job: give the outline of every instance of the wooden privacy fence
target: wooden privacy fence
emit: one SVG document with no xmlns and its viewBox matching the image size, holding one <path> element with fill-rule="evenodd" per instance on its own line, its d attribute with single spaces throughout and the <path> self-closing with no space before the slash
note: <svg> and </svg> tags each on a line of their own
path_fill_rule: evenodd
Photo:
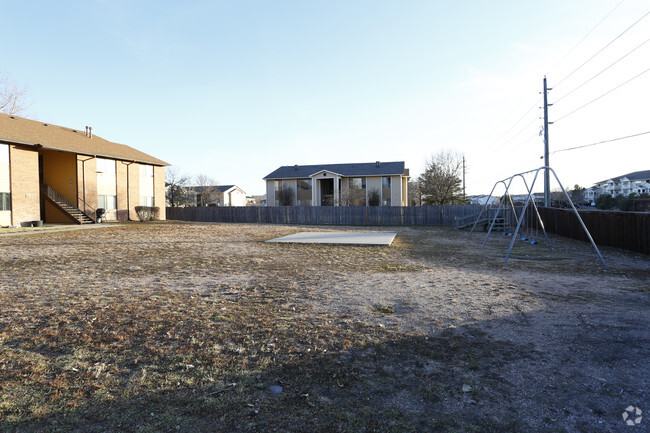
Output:
<svg viewBox="0 0 650 433">
<path fill-rule="evenodd" d="M 244 207 L 166 207 L 166 216 L 168 220 L 194 221 L 199 222 L 248 223 L 338 225 L 443 225 L 452 224 L 456 219 L 480 212 L 482 205 L 447 205 L 443 206 L 391 207 L 386 206 L 372 207 L 351 206 L 321 207 L 303 206 L 269 207 L 254 206 Z"/>
<path fill-rule="evenodd" d="M 585 225 L 589 231 L 594 241 L 598 245 L 616 247 L 646 254 L 650 254 L 650 213 L 584 210 L 580 210 L 579 213 Z M 589 241 L 572 210 L 552 208 L 540 208 L 539 211 L 547 231 L 563 236 L 581 240 Z"/>
</svg>

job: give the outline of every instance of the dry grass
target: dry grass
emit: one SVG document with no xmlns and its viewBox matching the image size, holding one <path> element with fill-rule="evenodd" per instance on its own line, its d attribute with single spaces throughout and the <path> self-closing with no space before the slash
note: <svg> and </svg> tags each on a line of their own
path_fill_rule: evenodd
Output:
<svg viewBox="0 0 650 433">
<path fill-rule="evenodd" d="M 449 231 L 433 245 L 429 231 L 402 234 L 393 248 L 377 248 L 268 244 L 260 241 L 304 230 L 296 227 L 198 224 L 153 223 L 127 225 L 103 229 L 0 238 L 2 276 L 0 280 L 0 420 L 2 431 L 225 431 L 339 431 L 343 432 L 474 431 L 516 432 L 526 428 L 509 411 L 515 405 L 504 382 L 493 368 L 533 358 L 534 350 L 491 338 L 479 329 L 445 330 L 435 335 L 419 335 L 367 324 L 337 313 L 315 311 L 309 304 L 315 283 L 359 269 L 378 273 L 413 272 L 434 266 L 467 266 L 470 258 L 462 259 L 462 235 Z M 494 251 L 473 256 L 471 265 L 480 268 L 494 264 Z M 467 412 L 462 408 L 480 400 L 496 410 Z M 396 308 L 382 304 L 375 311 L 391 316 Z M 282 386 L 282 393 L 270 392 L 271 385 Z M 462 390 L 465 383 L 473 384 L 471 393 Z M 448 248 L 441 254 L 440 241 Z"/>
</svg>

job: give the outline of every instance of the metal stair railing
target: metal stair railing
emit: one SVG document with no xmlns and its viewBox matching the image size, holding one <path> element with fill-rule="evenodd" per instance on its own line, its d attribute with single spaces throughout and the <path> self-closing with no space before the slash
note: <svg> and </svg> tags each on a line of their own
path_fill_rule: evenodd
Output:
<svg viewBox="0 0 650 433">
<path fill-rule="evenodd" d="M 74 210 L 78 211 L 83 215 L 87 217 L 94 222 L 96 222 L 94 218 L 90 215 L 83 211 L 79 209 L 68 200 L 55 190 L 48 185 L 44 184 L 41 190 L 51 201 L 63 204 Z M 94 215 L 94 208 L 93 213 Z M 86 205 L 86 203 L 83 204 Z"/>
</svg>

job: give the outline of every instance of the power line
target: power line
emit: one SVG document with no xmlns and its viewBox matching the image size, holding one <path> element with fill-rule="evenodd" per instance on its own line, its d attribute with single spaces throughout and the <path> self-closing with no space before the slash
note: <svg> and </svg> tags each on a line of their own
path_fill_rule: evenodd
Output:
<svg viewBox="0 0 650 433">
<path fill-rule="evenodd" d="M 567 148 L 557 150 L 552 152 L 552 154 L 567 151 L 579 149 L 593 146 L 606 143 L 618 141 L 631 138 L 640 136 L 650 134 L 650 131 L 640 133 L 616 138 L 597 142 L 584 145 Z"/>
<path fill-rule="evenodd" d="M 614 62 L 599 72 L 595 75 L 578 86 L 561 97 L 555 101 L 555 104 L 579 89 L 600 75 L 632 53 L 650 41 L 650 39 L 648 39 L 642 43 Z"/>
<path fill-rule="evenodd" d="M 539 120 L 539 119 L 536 115 L 533 119 L 522 128 L 514 135 L 508 140 L 503 143 L 502 146 L 505 146 L 511 142 L 523 132 L 534 122 Z M 538 136 L 537 132 L 534 136 Z M 529 138 L 526 142 L 530 141 L 530 139 Z"/>
<path fill-rule="evenodd" d="M 566 76 L 557 82 L 554 87 L 556 87 L 559 85 L 589 62 L 612 44 L 637 24 L 649 15 L 650 15 L 650 12 L 648 12 L 640 18 L 620 34 L 606 45 L 598 51 L 587 60 Z"/>
<path fill-rule="evenodd" d="M 608 91 L 594 99 L 579 107 L 559 118 L 552 123 L 556 123 L 561 120 L 569 116 L 582 109 L 612 92 L 627 84 L 642 75 L 650 71 L 650 67 L 644 71 L 631 78 L 623 83 Z"/>
<path fill-rule="evenodd" d="M 533 105 L 515 122 L 512 126 L 491 143 L 488 147 L 491 147 L 504 137 L 513 129 L 539 104 L 540 100 L 538 97 L 537 99 Z"/>
<path fill-rule="evenodd" d="M 548 75 L 553 70 L 573 52 L 583 41 L 613 13 L 625 0 L 622 0 L 604 16 L 584 37 L 577 43 L 548 71 L 546 75 Z"/>
</svg>

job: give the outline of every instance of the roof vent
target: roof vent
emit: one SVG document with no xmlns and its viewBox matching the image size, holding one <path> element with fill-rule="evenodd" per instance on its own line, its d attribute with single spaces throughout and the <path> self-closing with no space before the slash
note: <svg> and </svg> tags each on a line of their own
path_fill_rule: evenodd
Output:
<svg viewBox="0 0 650 433">
<path fill-rule="evenodd" d="M 43 125 L 47 127 L 48 126 L 50 126 L 48 124 L 44 123 Z"/>
<path fill-rule="evenodd" d="M 13 116 L 10 116 L 11 119 L 17 119 Z"/>
<path fill-rule="evenodd" d="M 298 167 L 297 163 L 294 167 L 294 168 L 297 172 L 298 169 Z"/>
<path fill-rule="evenodd" d="M 376 161 L 376 167 L 379 168 L 380 166 L 380 161 Z"/>
<path fill-rule="evenodd" d="M 90 138 L 92 138 L 92 127 L 86 126 L 86 130 L 85 135 Z"/>
</svg>

